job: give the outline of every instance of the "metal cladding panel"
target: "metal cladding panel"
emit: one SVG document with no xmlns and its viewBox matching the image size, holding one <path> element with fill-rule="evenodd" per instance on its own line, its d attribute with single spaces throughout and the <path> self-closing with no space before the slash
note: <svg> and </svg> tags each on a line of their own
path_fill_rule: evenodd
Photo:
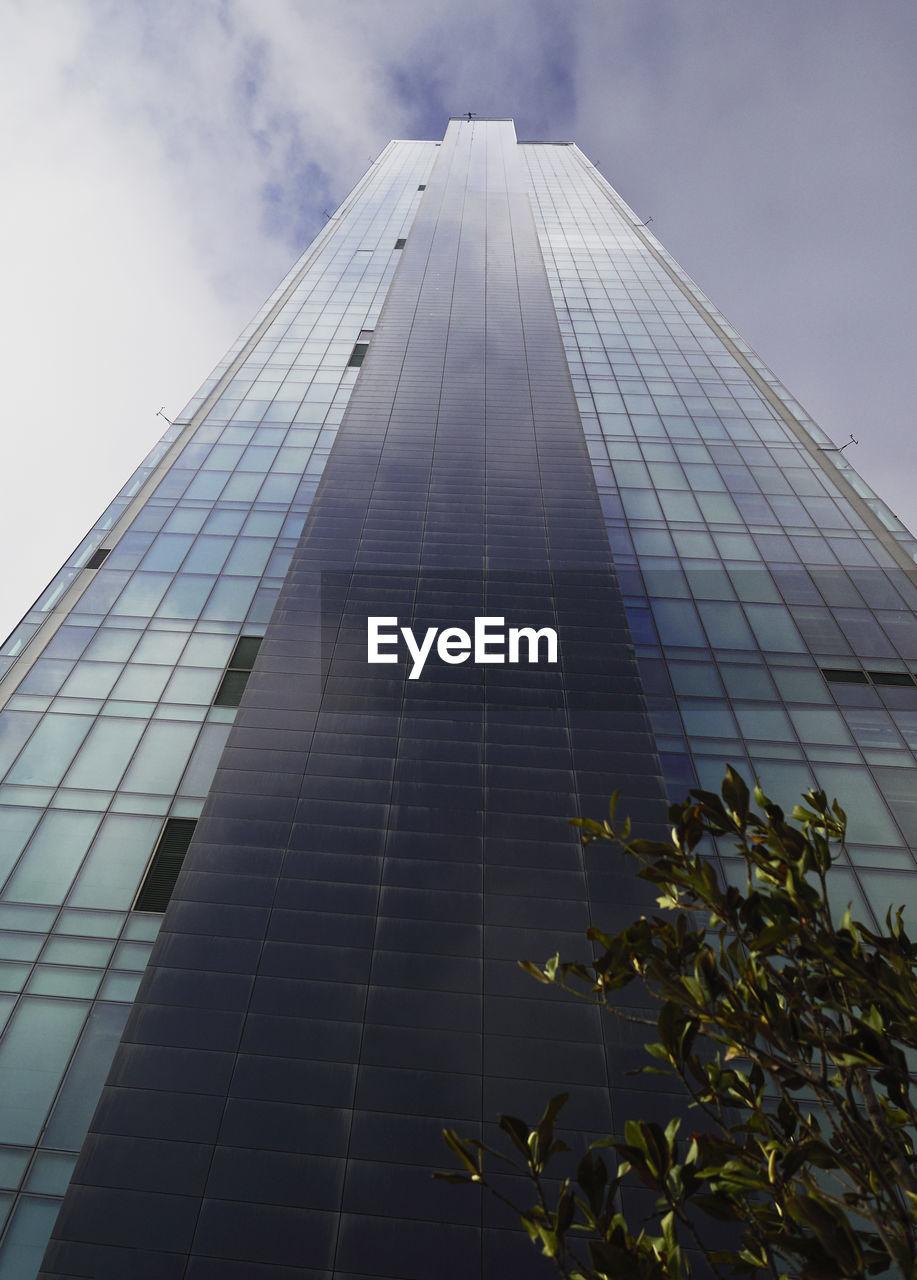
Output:
<svg viewBox="0 0 917 1280">
<path fill-rule="evenodd" d="M 664 819 L 662 784 L 626 621 L 510 121 L 451 122 L 278 602 L 43 1266 L 42 1276 L 321 1277 L 532 1277 L 541 1261 L 510 1219 L 473 1191 L 432 1181 L 432 1170 L 449 1165 L 440 1134 L 445 1124 L 490 1139 L 501 1110 L 537 1111 L 549 1095 L 574 1086 L 568 1124 L 584 1132 L 620 1127 L 629 1105 L 622 1069 L 629 1045 L 608 1043 L 596 1009 L 561 1001 L 520 973 L 516 960 L 579 951 L 594 913 L 609 928 L 627 922 L 646 901 L 642 887 L 606 856 L 584 855 L 568 818 L 602 813 L 612 788 L 650 834 Z M 559 662 L 451 663 L 433 655 L 415 679 L 402 644 L 396 664 L 367 663 L 367 617 L 394 617 L 420 637 L 431 627 L 473 629 L 476 616 L 558 632 Z"/>
</svg>

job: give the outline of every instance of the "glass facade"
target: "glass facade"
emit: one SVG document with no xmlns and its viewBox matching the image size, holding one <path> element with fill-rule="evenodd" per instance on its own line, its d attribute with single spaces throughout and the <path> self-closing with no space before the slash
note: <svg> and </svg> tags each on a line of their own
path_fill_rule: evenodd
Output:
<svg viewBox="0 0 917 1280">
<path fill-rule="evenodd" d="M 716 790 L 729 762 L 787 803 L 814 784 L 845 799 L 851 814 L 849 868 L 834 873 L 836 892 L 867 920 L 903 903 L 915 924 L 912 850 L 917 843 L 917 684 L 917 581 L 913 572 L 917 543 L 628 208 L 576 147 L 520 147 L 531 175 L 534 212 L 665 773 L 673 800 L 695 784 Z"/>
<path fill-rule="evenodd" d="M 444 142 L 391 142 L 0 650 L 0 1211 L 0 1280 L 33 1280 L 81 1147 L 84 1151 L 41 1275 L 231 1277 L 531 1276 L 539 1266 L 502 1216 L 430 1181 L 444 1121 L 470 1133 L 508 1107 L 534 1112 L 549 1093 L 575 1083 L 578 1128 L 602 1131 L 656 1105 L 626 1077 L 632 1047 L 580 1010 L 557 1005 L 518 978 L 513 960 L 573 949 L 589 919 L 625 922 L 641 902 L 633 886 L 582 857 L 565 819 L 601 811 L 615 786 L 644 824 L 661 820 L 663 795 L 717 784 L 728 761 L 786 802 L 816 781 L 854 812 L 848 861 L 833 882 L 863 918 L 907 900 L 917 829 L 917 627 L 913 540 L 574 145 L 517 144 L 509 121 L 452 121 Z M 557 624 L 563 658 L 559 672 L 438 667 L 414 684 L 403 665 L 367 672 L 359 640 L 369 612 L 446 627 L 481 613 Z M 131 909 L 167 819 L 201 820 L 158 941 L 163 916 Z"/>
<path fill-rule="evenodd" d="M 0 1243 L 0 1277 L 34 1276 L 162 917 L 130 910 L 166 819 L 197 819 L 236 712 L 218 693 L 240 636 L 262 636 L 358 373 L 347 364 L 361 332 L 373 328 L 401 252 L 394 245 L 409 230 L 436 151 L 434 143 L 404 143 L 386 150 L 144 462 L 2 648 L 0 696 L 0 1017 L 5 1026 L 0 1046 L 0 1212 L 9 1223 Z M 98 569 L 86 567 L 100 547 L 109 551 Z"/>
</svg>

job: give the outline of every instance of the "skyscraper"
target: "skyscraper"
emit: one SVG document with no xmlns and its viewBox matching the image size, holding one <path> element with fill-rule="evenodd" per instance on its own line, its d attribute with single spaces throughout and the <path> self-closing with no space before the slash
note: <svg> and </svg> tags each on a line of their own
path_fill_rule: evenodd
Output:
<svg viewBox="0 0 917 1280">
<path fill-rule="evenodd" d="M 506 1108 L 535 1112 L 549 1093 L 572 1087 L 571 1126 L 604 1131 L 668 1105 L 627 1078 L 632 1047 L 620 1032 L 529 984 L 514 960 L 574 950 L 592 918 L 615 927 L 641 909 L 638 888 L 605 858 L 584 859 L 566 819 L 602 812 L 613 787 L 644 830 L 662 821 L 664 794 L 717 783 L 727 760 L 789 800 L 816 780 L 856 811 L 849 864 L 835 870 L 836 891 L 865 918 L 904 898 L 912 860 L 917 712 L 914 541 L 572 144 L 517 143 L 509 120 L 453 120 L 443 141 L 390 144 L 5 645 L 0 727 L 3 972 L 0 1157 L 11 1214 L 0 1248 L 0 1279 L 35 1276 L 67 1180 L 74 1176 L 40 1274 L 193 1278 L 528 1275 L 538 1266 L 509 1220 L 473 1196 L 432 1182 L 444 1122 L 472 1134 Z M 453 629 L 453 643 L 412 661 L 399 629 Z M 494 638 L 479 653 L 454 635 L 484 617 Z M 510 628 L 546 633 L 511 662 Z"/>
</svg>

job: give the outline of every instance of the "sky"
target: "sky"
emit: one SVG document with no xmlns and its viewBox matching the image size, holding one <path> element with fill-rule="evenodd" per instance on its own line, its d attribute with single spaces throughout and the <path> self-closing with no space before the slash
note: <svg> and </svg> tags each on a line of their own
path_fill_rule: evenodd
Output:
<svg viewBox="0 0 917 1280">
<path fill-rule="evenodd" d="M 912 0 L 562 0 L 103 0 L 0 0 L 0 283 L 0 362 L 3 390 L 0 438 L 0 634 L 12 628 L 160 434 L 185 403 L 390 137 L 440 139 L 451 114 L 514 116 L 520 140 L 575 140 L 682 265 L 839 446 L 855 435 L 846 456 L 907 524 L 917 528 L 917 351 L 917 75 L 917 9 Z"/>
</svg>

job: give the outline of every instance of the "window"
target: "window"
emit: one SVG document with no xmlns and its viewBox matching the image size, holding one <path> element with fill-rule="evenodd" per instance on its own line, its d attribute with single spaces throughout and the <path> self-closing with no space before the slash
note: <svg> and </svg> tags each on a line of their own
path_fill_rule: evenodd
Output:
<svg viewBox="0 0 917 1280">
<path fill-rule="evenodd" d="M 398 238 L 395 243 L 394 249 L 398 250 L 403 249 L 406 244 L 406 238 Z"/>
<path fill-rule="evenodd" d="M 190 819 L 168 818 L 164 826 L 152 858 L 133 905 L 135 911 L 163 913 L 172 895 L 177 878 L 197 823 Z"/>
<path fill-rule="evenodd" d="M 261 643 L 261 637 L 253 636 L 241 636 L 236 644 L 214 698 L 214 705 L 221 706 L 235 707 L 239 705 Z"/>
<path fill-rule="evenodd" d="M 865 671 L 857 669 L 843 669 L 821 668 L 822 674 L 828 682 L 856 684 L 864 685 L 870 683 L 881 686 L 896 686 L 913 687 L 916 682 L 914 676 L 906 672 L 880 671 Z"/>
<path fill-rule="evenodd" d="M 426 184 L 422 184 L 418 185 L 418 191 L 422 191 L 426 190 Z"/>
<path fill-rule="evenodd" d="M 354 347 L 348 362 L 348 367 L 358 367 L 362 365 L 366 353 L 368 349 L 368 343 L 364 342 L 357 342 Z"/>
<path fill-rule="evenodd" d="M 822 668 L 822 673 L 827 681 L 838 683 L 867 684 L 868 680 L 865 672 L 860 670 L 842 669 Z"/>
<path fill-rule="evenodd" d="M 92 554 L 85 567 L 92 570 L 99 568 L 104 562 L 110 553 L 110 549 L 99 548 Z"/>
<path fill-rule="evenodd" d="M 908 673 L 900 672 L 891 672 L 869 671 L 866 673 L 875 685 L 913 686 L 915 683 L 914 677 Z"/>
</svg>

